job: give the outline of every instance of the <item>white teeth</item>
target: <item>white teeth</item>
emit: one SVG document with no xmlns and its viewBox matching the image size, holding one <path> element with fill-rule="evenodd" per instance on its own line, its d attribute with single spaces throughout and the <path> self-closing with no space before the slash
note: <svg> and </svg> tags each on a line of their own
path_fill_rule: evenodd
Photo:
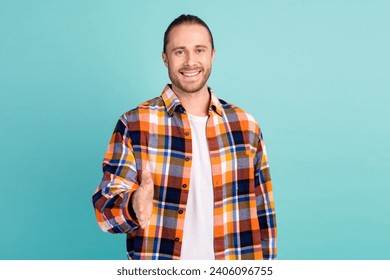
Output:
<svg viewBox="0 0 390 280">
<path fill-rule="evenodd" d="M 189 73 L 185 73 L 183 72 L 182 74 L 187 77 L 192 77 L 196 76 L 199 72 Z"/>
</svg>

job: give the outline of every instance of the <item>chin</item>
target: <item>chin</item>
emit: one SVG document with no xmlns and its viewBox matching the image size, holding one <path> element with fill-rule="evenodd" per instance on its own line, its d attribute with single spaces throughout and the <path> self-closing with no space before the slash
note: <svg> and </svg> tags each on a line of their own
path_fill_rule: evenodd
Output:
<svg viewBox="0 0 390 280">
<path fill-rule="evenodd" d="M 204 82 L 203 84 L 201 84 L 190 86 L 180 85 L 178 88 L 182 90 L 183 92 L 190 93 L 194 93 L 198 92 L 204 88 L 205 84 Z"/>
</svg>

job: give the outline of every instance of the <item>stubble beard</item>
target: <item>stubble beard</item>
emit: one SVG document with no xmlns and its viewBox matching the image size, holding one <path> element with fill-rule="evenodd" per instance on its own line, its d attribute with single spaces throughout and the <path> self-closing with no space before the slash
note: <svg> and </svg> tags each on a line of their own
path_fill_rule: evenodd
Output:
<svg viewBox="0 0 390 280">
<path fill-rule="evenodd" d="M 172 70 L 168 68 L 169 69 L 168 71 L 169 77 L 173 85 L 181 91 L 181 92 L 190 94 L 199 92 L 202 88 L 203 89 L 206 84 L 211 73 L 211 68 L 206 69 L 202 67 L 202 72 L 198 75 L 203 75 L 201 80 L 193 83 L 184 83 L 178 76 L 178 75 L 182 75 L 181 73 L 177 74 Z"/>
</svg>

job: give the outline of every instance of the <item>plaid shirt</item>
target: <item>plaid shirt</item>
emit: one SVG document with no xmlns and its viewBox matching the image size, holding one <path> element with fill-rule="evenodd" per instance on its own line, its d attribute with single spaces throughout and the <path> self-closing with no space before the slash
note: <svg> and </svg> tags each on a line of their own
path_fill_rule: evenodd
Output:
<svg viewBox="0 0 390 280">
<path fill-rule="evenodd" d="M 141 104 L 136 108 L 124 114 L 119 120 L 114 131 L 104 158 L 103 165 L 104 177 L 92 198 L 98 223 L 102 231 L 127 234 L 127 250 L 129 259 L 180 259 L 184 223 L 188 195 L 191 184 L 190 180 L 192 149 L 191 131 L 188 117 L 179 100 L 170 87 L 166 86 L 161 96 Z M 253 117 L 235 106 L 217 98 L 211 90 L 211 99 L 206 131 L 210 154 L 214 192 L 214 245 L 215 259 L 276 259 L 276 226 L 274 204 L 268 161 L 262 136 L 258 125 Z M 151 170 L 154 186 L 153 213 L 148 227 L 144 230 L 140 228 L 131 207 L 130 198 L 139 185 L 142 171 L 146 168 Z"/>
</svg>

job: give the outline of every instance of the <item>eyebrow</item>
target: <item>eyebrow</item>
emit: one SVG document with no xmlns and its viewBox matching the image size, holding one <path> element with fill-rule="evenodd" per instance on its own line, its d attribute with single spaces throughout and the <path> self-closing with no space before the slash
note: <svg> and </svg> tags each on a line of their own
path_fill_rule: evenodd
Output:
<svg viewBox="0 0 390 280">
<path fill-rule="evenodd" d="M 185 47 L 176 47 L 171 50 L 174 51 L 181 49 L 185 49 Z"/>
<path fill-rule="evenodd" d="M 205 45 L 196 45 L 195 48 L 200 48 L 198 47 L 203 48 L 207 48 L 205 49 L 209 48 Z"/>
<path fill-rule="evenodd" d="M 178 46 L 180 47 L 176 47 L 171 50 L 173 51 L 181 49 L 186 49 L 186 47 L 184 46 Z M 205 49 L 209 48 L 205 45 L 195 45 L 195 48 L 207 48 Z"/>
</svg>

